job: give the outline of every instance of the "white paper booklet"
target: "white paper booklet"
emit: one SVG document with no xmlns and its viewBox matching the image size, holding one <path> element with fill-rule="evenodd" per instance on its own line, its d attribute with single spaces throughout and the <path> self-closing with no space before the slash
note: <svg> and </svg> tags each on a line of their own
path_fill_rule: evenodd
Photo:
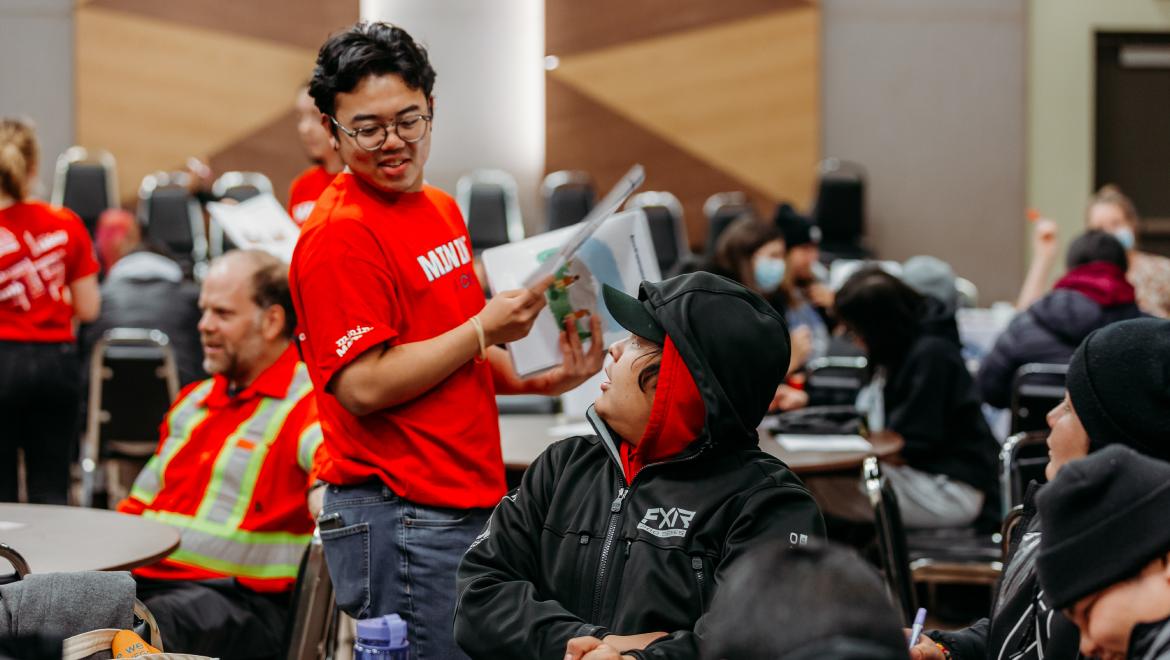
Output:
<svg viewBox="0 0 1170 660">
<path fill-rule="evenodd" d="M 582 344 L 589 345 L 590 318 L 594 314 L 601 314 L 604 341 L 606 346 L 628 334 L 609 314 L 602 301 L 602 283 L 636 295 L 640 281 L 658 282 L 661 277 L 653 244 L 644 212 L 635 209 L 611 216 L 584 243 L 574 257 L 555 272 L 556 280 L 546 293 L 548 304 L 541 312 L 528 336 L 507 346 L 517 375 L 526 376 L 554 367 L 562 361 L 558 340 L 567 318 L 574 319 Z M 579 228 L 572 226 L 483 251 L 482 260 L 492 294 L 522 287 L 525 279 L 544 261 L 555 256 Z"/>
<path fill-rule="evenodd" d="M 843 452 L 866 452 L 872 450 L 872 445 L 864 438 L 858 435 L 817 435 L 795 434 L 777 434 L 774 439 L 786 450 L 796 452 L 802 451 Z"/>
<path fill-rule="evenodd" d="M 300 230 L 276 198 L 268 194 L 262 194 L 237 204 L 211 202 L 206 205 L 213 222 L 218 223 L 234 244 L 241 249 L 261 249 L 290 263 Z"/>
</svg>

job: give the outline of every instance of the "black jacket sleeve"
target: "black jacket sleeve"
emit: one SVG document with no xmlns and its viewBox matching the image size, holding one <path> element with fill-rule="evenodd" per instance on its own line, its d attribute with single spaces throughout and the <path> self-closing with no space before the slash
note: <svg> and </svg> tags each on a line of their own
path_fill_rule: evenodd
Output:
<svg viewBox="0 0 1170 660">
<path fill-rule="evenodd" d="M 970 627 L 952 631 L 933 631 L 926 634 L 933 640 L 944 645 L 955 660 L 984 660 L 987 656 L 987 647 L 989 624 L 989 619 L 983 618 L 976 622 Z"/>
<path fill-rule="evenodd" d="M 903 456 L 911 466 L 919 459 L 934 458 L 948 449 L 949 444 L 946 437 L 948 416 L 952 408 L 959 379 L 966 377 L 965 367 L 956 351 L 945 350 L 936 341 L 923 350 L 914 351 L 900 367 L 895 386 L 886 388 L 887 427 L 900 434 L 904 441 Z"/>
<path fill-rule="evenodd" d="M 1019 353 L 1022 326 L 1027 324 L 1026 311 L 1015 319 L 997 339 L 991 351 L 982 361 L 976 379 L 980 396 L 985 403 L 997 408 L 1010 408 L 1012 385 L 1015 373 L 1021 365 L 1021 359 Z"/>
<path fill-rule="evenodd" d="M 538 457 L 526 471 L 519 487 L 504 497 L 493 512 L 484 529 L 464 556 L 457 573 L 457 597 L 454 631 L 457 642 L 471 658 L 560 658 L 564 656 L 567 642 L 574 637 L 609 634 L 603 628 L 583 622 L 555 601 L 541 597 L 533 581 L 539 574 L 539 540 L 562 459 L 578 439 L 569 439 L 552 446 Z"/>
<path fill-rule="evenodd" d="M 731 566 L 748 551 L 764 541 L 780 539 L 795 539 L 797 543 L 807 542 L 809 538 L 825 538 L 825 527 L 820 511 L 809 493 L 801 487 L 792 484 L 764 487 L 748 497 L 727 536 L 723 554 L 713 575 L 716 591 L 725 579 Z M 699 618 L 693 630 L 676 631 L 654 642 L 642 651 L 628 654 L 640 658 L 663 660 L 693 660 L 700 657 L 700 644 L 709 622 L 709 611 Z"/>
</svg>

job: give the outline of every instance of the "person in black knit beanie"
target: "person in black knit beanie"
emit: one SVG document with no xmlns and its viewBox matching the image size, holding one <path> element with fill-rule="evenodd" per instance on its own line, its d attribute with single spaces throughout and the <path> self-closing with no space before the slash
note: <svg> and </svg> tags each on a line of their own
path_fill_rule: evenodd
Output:
<svg viewBox="0 0 1170 660">
<path fill-rule="evenodd" d="M 1042 533 L 1036 568 L 1050 606 L 1063 611 L 1081 630 L 1080 652 L 1088 658 L 1170 658 L 1170 525 L 1166 525 L 1166 513 L 1170 508 L 1170 464 L 1141 455 L 1129 447 L 1113 444 L 1081 460 L 1070 462 L 1037 496 Z"/>
<path fill-rule="evenodd" d="M 1076 350 L 1070 363 L 1065 400 L 1048 414 L 1050 461 L 1045 472 L 1051 482 L 1064 465 L 1111 445 L 1124 445 L 1152 458 L 1170 461 L 1170 321 L 1146 318 L 1114 323 L 1091 333 Z M 970 660 L 1000 657 L 1016 660 L 1073 660 L 1078 658 L 1079 634 L 1077 627 L 1049 603 L 1034 570 L 1042 530 L 1034 499 L 1036 484 L 1031 485 L 1024 497 L 1024 516 L 1014 533 L 991 616 L 958 631 L 930 631 L 911 651 L 911 660 Z"/>
</svg>

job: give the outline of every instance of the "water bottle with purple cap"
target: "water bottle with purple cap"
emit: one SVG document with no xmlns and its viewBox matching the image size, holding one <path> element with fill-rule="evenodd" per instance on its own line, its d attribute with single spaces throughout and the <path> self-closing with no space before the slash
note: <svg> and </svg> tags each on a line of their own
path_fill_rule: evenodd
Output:
<svg viewBox="0 0 1170 660">
<path fill-rule="evenodd" d="M 354 660 L 409 660 L 409 643 L 407 637 L 407 624 L 397 613 L 358 621 L 354 646 Z"/>
</svg>

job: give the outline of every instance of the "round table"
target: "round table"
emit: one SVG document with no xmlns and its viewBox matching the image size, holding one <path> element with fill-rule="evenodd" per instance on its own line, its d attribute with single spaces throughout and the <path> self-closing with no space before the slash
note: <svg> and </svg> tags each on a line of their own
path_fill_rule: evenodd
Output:
<svg viewBox="0 0 1170 660">
<path fill-rule="evenodd" d="M 555 441 L 576 434 L 593 434 L 592 429 L 586 423 L 565 421 L 560 416 L 543 414 L 531 415 L 500 415 L 501 441 L 505 466 L 509 470 L 522 472 L 546 448 Z M 859 469 L 864 459 L 871 454 L 883 459 L 897 454 L 903 446 L 903 440 L 897 433 L 886 431 L 871 435 L 872 451 L 787 451 L 765 431 L 760 434 L 760 449 L 784 461 L 793 472 L 802 475 L 842 472 Z"/>
<path fill-rule="evenodd" d="M 152 563 L 167 556 L 179 546 L 179 533 L 174 527 L 140 517 L 107 510 L 64 506 L 0 503 L 0 542 L 8 545 L 24 557 L 33 573 L 124 570 Z"/>
</svg>

